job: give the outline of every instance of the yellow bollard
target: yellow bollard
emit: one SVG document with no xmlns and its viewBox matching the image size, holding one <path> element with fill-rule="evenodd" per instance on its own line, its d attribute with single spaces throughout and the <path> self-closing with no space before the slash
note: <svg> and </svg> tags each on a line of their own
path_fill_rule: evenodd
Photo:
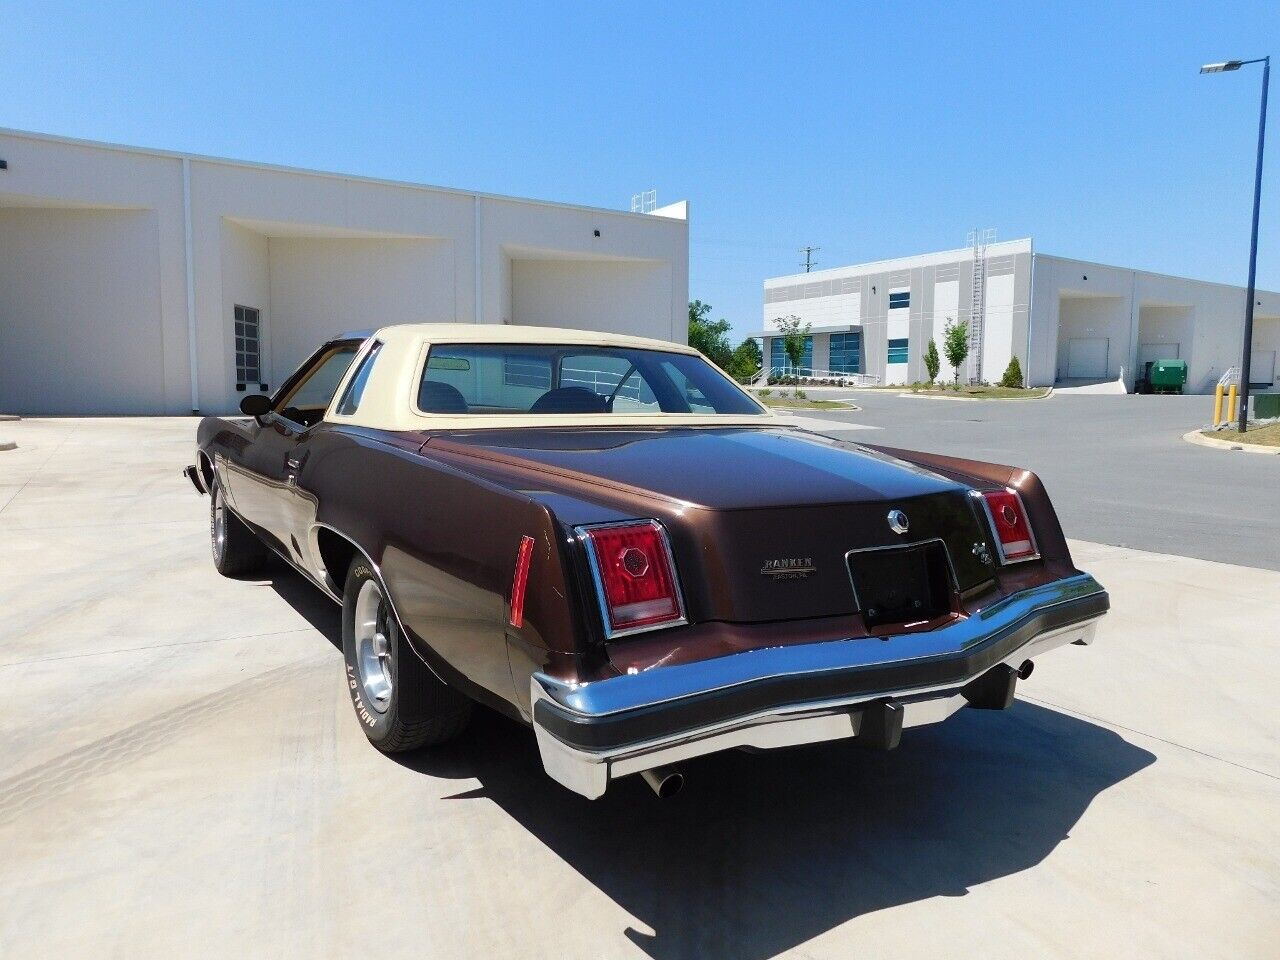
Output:
<svg viewBox="0 0 1280 960">
<path fill-rule="evenodd" d="M 1228 424 L 1236 421 L 1237 385 L 1233 382 L 1229 388 L 1227 407 Z"/>
<path fill-rule="evenodd" d="M 1222 422 L 1221 418 L 1223 401 L 1223 396 L 1224 390 L 1223 386 L 1220 382 L 1216 387 L 1215 392 L 1215 396 L 1213 422 L 1215 428 Z"/>
</svg>

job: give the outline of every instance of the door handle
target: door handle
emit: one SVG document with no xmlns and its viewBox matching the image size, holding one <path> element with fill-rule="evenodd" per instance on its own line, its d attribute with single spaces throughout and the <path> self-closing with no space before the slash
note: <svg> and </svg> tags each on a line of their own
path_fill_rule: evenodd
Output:
<svg viewBox="0 0 1280 960">
<path fill-rule="evenodd" d="M 286 454 L 285 461 L 285 479 L 287 484 L 292 485 L 296 485 L 298 478 L 298 474 L 304 463 L 307 458 L 307 453 L 305 452 L 299 455 L 291 454 Z"/>
</svg>

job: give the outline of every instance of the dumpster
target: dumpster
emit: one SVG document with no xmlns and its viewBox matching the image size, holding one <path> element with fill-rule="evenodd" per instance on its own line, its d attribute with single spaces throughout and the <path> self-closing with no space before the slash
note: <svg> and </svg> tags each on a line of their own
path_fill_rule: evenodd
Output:
<svg viewBox="0 0 1280 960">
<path fill-rule="evenodd" d="M 1265 419 L 1280 418 L 1280 394 L 1254 394 L 1252 398 L 1253 402 L 1253 418 L 1260 420 Z"/>
<path fill-rule="evenodd" d="M 1188 364 L 1185 360 L 1172 359 L 1153 361 L 1150 365 L 1148 377 L 1151 390 L 1156 393 L 1181 393 L 1188 376 Z"/>
</svg>

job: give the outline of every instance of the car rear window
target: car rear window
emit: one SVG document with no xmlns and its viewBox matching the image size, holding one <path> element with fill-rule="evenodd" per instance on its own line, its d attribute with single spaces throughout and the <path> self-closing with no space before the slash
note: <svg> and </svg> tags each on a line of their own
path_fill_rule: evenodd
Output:
<svg viewBox="0 0 1280 960">
<path fill-rule="evenodd" d="M 418 409 L 427 413 L 480 415 L 489 414 L 699 414 L 762 415 L 762 408 L 734 383 L 698 355 L 652 350 L 572 345 L 490 344 L 436 344 L 430 348 L 418 389 Z"/>
</svg>

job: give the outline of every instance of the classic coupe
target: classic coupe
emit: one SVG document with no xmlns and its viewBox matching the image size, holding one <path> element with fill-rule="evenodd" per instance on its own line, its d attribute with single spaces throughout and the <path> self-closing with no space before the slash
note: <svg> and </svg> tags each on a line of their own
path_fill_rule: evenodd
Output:
<svg viewBox="0 0 1280 960">
<path fill-rule="evenodd" d="M 962 708 L 1006 709 L 1037 655 L 1062 644 L 1089 644 L 1110 603 L 1100 584 L 1074 566 L 1050 498 L 1036 475 L 1013 467 L 830 438 L 789 424 L 688 346 L 613 334 L 514 326 L 421 324 L 341 336 L 322 345 L 272 396 L 246 395 L 241 418 L 203 418 L 188 478 L 211 501 L 212 560 L 224 576 L 250 576 L 273 551 L 341 606 L 346 685 L 359 724 L 376 748 L 393 753 L 441 743 L 461 732 L 476 702 L 532 726 L 545 773 L 572 791 L 596 799 L 613 779 L 639 773 L 661 797 L 681 788 L 680 761 L 731 748 L 765 749 L 840 739 L 885 750 L 897 746 L 905 728 L 942 721 Z"/>
</svg>

